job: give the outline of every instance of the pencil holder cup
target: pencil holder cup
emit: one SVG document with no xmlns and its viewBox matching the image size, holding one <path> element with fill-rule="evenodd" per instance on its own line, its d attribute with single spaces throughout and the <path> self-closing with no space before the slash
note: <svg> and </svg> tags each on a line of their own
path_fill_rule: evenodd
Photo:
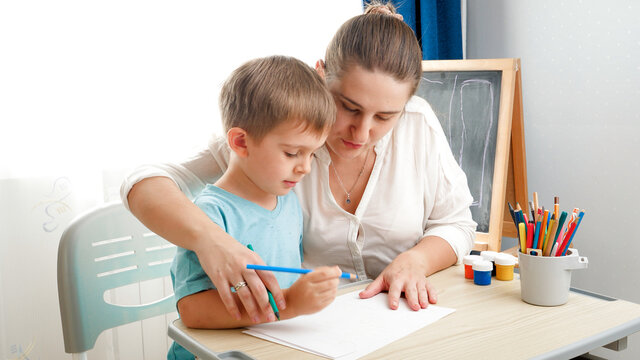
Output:
<svg viewBox="0 0 640 360">
<path fill-rule="evenodd" d="M 535 256 L 522 253 L 518 253 L 521 288 L 521 296 L 522 300 L 530 304 L 542 306 L 558 306 L 566 303 L 568 299 L 572 270 L 583 269 L 588 267 L 588 258 L 579 256 L 577 249 L 568 249 L 566 256 L 555 257 Z"/>
</svg>

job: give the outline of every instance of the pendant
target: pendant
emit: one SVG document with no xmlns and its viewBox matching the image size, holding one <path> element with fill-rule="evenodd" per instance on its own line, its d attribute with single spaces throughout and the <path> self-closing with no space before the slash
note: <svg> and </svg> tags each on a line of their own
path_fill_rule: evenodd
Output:
<svg viewBox="0 0 640 360">
<path fill-rule="evenodd" d="M 347 195 L 346 202 L 346 204 L 350 204 L 351 202 L 349 195 Z"/>
</svg>

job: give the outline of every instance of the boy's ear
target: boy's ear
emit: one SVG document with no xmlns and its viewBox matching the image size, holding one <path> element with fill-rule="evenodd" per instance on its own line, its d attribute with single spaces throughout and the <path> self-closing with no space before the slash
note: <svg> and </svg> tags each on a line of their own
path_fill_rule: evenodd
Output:
<svg viewBox="0 0 640 360">
<path fill-rule="evenodd" d="M 317 61 L 315 67 L 316 72 L 319 74 L 322 79 L 326 80 L 325 77 L 325 65 L 323 60 L 321 59 Z"/>
<path fill-rule="evenodd" d="M 244 129 L 237 127 L 232 127 L 227 133 L 227 142 L 231 150 L 238 156 L 242 158 L 248 155 L 247 139 L 248 135 Z"/>
</svg>

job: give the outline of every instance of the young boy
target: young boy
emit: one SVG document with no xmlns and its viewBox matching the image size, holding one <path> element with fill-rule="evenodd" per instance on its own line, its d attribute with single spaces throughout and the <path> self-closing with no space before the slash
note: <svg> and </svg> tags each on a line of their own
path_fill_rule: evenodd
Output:
<svg viewBox="0 0 640 360">
<path fill-rule="evenodd" d="M 194 201 L 212 220 L 245 246 L 251 245 L 268 266 L 300 267 L 302 260 L 302 212 L 296 196 L 291 190 L 310 169 L 310 163 L 316 149 L 323 145 L 335 117 L 335 104 L 323 81 L 309 66 L 294 58 L 278 56 L 251 60 L 234 71 L 224 84 L 220 97 L 221 115 L 231 155 L 228 169 L 214 185 L 207 185 Z M 194 252 L 178 247 L 171 271 L 178 311 L 183 322 L 187 327 L 204 328 L 235 328 L 254 324 L 261 319 L 250 319 L 245 311 L 239 321 L 229 315 L 212 283 L 202 268 Z M 284 319 L 319 311 L 334 300 L 341 271 L 336 267 L 324 267 L 302 276 L 285 273 L 274 273 L 283 291 L 287 307 L 280 310 L 280 318 Z M 168 353 L 168 358 L 194 358 L 175 343 Z M 236 293 L 250 290 L 242 282 L 234 286 Z"/>
</svg>

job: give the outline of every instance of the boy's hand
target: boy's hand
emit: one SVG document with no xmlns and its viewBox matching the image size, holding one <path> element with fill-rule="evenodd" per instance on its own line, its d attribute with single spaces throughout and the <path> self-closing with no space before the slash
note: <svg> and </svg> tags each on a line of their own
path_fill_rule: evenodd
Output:
<svg viewBox="0 0 640 360">
<path fill-rule="evenodd" d="M 337 266 L 332 267 L 320 267 L 309 273 L 301 276 L 286 292 L 287 309 L 291 312 L 292 317 L 301 315 L 314 313 L 326 307 L 335 299 L 340 276 L 342 272 Z"/>
</svg>

